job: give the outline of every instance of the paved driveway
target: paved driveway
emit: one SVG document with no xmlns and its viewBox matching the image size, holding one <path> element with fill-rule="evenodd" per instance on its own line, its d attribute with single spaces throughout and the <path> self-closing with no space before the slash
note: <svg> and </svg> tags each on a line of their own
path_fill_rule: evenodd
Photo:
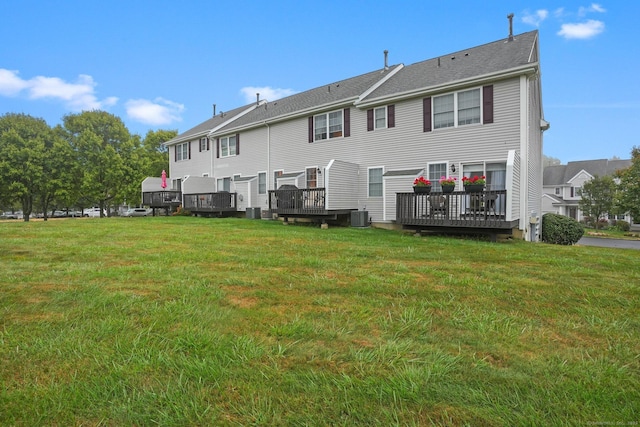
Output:
<svg viewBox="0 0 640 427">
<path fill-rule="evenodd" d="M 614 248 L 619 248 L 636 249 L 640 250 L 640 240 L 634 240 L 612 239 L 608 238 L 586 237 L 582 237 L 577 244 L 579 245 L 592 246 L 596 246 Z"/>
</svg>

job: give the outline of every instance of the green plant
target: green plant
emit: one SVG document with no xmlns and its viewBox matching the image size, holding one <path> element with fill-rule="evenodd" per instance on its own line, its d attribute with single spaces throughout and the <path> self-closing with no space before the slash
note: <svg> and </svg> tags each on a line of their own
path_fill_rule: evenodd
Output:
<svg viewBox="0 0 640 427">
<path fill-rule="evenodd" d="M 422 176 L 419 176 L 421 177 L 415 179 L 413 185 L 418 187 L 422 187 L 431 186 L 431 181 L 430 181 Z"/>
<path fill-rule="evenodd" d="M 630 230 L 630 223 L 626 221 L 622 220 L 617 220 L 616 223 L 615 227 L 620 231 L 625 232 L 629 232 Z"/>
<path fill-rule="evenodd" d="M 454 186 L 457 179 L 458 178 L 452 177 L 448 177 L 442 176 L 439 181 L 440 185 L 443 186 Z"/>
<path fill-rule="evenodd" d="M 484 175 L 480 177 L 476 175 L 472 177 L 464 177 L 462 178 L 463 184 L 464 186 L 471 185 L 485 185 L 486 183 L 486 178 Z"/>
<path fill-rule="evenodd" d="M 572 218 L 561 215 L 550 213 L 543 214 L 542 223 L 542 241 L 548 243 L 563 245 L 572 245 L 578 242 L 584 233 L 584 229 L 582 225 Z"/>
</svg>

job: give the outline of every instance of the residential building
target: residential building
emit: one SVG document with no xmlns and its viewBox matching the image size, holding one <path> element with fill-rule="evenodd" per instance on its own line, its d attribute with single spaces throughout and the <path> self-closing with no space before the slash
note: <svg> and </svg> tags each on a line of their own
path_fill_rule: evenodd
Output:
<svg viewBox="0 0 640 427">
<path fill-rule="evenodd" d="M 170 152 L 169 189 L 161 189 L 159 178 L 147 178 L 142 187 L 145 205 L 156 197 L 183 203 L 185 208 L 199 214 L 259 211 L 261 217 L 305 217 L 328 221 L 360 210 L 375 224 L 421 229 L 440 228 L 463 228 L 511 233 L 528 240 L 537 240 L 540 230 L 537 226 L 542 209 L 542 133 L 550 126 L 543 118 L 538 31 L 532 31 L 409 65 L 388 65 L 386 50 L 383 68 L 272 101 L 256 99 L 255 103 L 216 115 L 200 125 L 166 142 Z M 463 191 L 461 178 L 484 174 L 487 180 L 486 194 L 478 203 Z M 432 181 L 432 195 L 415 195 L 412 190 L 413 180 L 422 175 Z M 454 194 L 443 196 L 438 180 L 443 176 L 454 176 L 458 183 Z"/>
<path fill-rule="evenodd" d="M 543 213 L 554 213 L 570 217 L 579 221 L 583 220 L 584 216 L 579 207 L 579 202 L 582 198 L 581 191 L 585 183 L 597 176 L 614 176 L 617 171 L 631 166 L 631 160 L 615 160 L 600 159 L 596 160 L 575 161 L 569 162 L 565 165 L 557 165 L 545 167 L 543 175 L 543 195 L 542 199 Z M 631 219 L 627 213 L 610 219 L 618 219 L 625 220 L 631 223 Z"/>
</svg>

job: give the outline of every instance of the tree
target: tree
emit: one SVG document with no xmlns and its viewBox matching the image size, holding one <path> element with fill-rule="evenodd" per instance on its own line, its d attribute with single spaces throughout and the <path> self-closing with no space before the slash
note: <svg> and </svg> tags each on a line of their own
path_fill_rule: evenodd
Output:
<svg viewBox="0 0 640 427">
<path fill-rule="evenodd" d="M 47 148 L 54 138 L 54 133 L 44 120 L 27 115 L 10 113 L 0 117 L 0 187 L 4 199 L 10 203 L 17 201 L 21 204 L 24 221 L 28 221 L 32 213 L 35 199 L 44 192 L 48 181 L 55 178 L 49 175 L 50 170 L 44 166 L 48 157 Z"/>
<path fill-rule="evenodd" d="M 617 175 L 620 180 L 620 191 L 618 197 L 618 204 L 622 212 L 629 212 L 635 222 L 640 221 L 640 147 L 634 146 L 631 153 L 631 166 L 625 170 L 618 171 Z"/>
<path fill-rule="evenodd" d="M 85 208 L 87 203 L 99 205 L 101 212 L 112 202 L 123 198 L 123 190 L 126 186 L 126 178 L 131 172 L 130 163 L 135 147 L 135 142 L 121 119 L 107 112 L 94 110 L 65 116 L 63 120 L 63 127 L 66 132 L 66 137 L 76 153 L 79 163 L 81 176 L 80 197 L 80 202 Z"/>
<path fill-rule="evenodd" d="M 559 165 L 561 164 L 561 160 L 560 159 L 549 156 L 543 155 L 543 167 Z"/>
<path fill-rule="evenodd" d="M 584 183 L 582 190 L 581 199 L 578 205 L 585 215 L 591 218 L 595 223 L 596 229 L 599 229 L 599 220 L 612 211 L 615 205 L 614 204 L 617 189 L 617 185 L 611 176 L 604 176 L 602 177 L 594 176 L 594 178 Z"/>
<path fill-rule="evenodd" d="M 149 168 L 146 172 L 146 176 L 153 176 L 160 177 L 162 170 L 167 171 L 169 165 L 168 148 L 162 144 L 177 136 L 177 130 L 159 130 L 155 131 L 149 130 L 142 142 L 146 155 L 150 161 Z"/>
</svg>

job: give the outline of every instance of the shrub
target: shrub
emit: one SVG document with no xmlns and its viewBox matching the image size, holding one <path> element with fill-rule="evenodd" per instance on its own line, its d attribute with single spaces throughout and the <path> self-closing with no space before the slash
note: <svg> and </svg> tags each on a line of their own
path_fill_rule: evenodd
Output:
<svg viewBox="0 0 640 427">
<path fill-rule="evenodd" d="M 543 214 L 542 223 L 542 241 L 548 243 L 564 245 L 572 245 L 578 242 L 584 233 L 584 229 L 582 225 L 572 218 L 561 215 L 551 213 Z"/>
<path fill-rule="evenodd" d="M 618 220 L 617 222 L 616 220 L 616 228 L 621 231 L 624 232 L 629 232 L 630 230 L 630 223 L 626 221 L 622 220 Z"/>
</svg>

